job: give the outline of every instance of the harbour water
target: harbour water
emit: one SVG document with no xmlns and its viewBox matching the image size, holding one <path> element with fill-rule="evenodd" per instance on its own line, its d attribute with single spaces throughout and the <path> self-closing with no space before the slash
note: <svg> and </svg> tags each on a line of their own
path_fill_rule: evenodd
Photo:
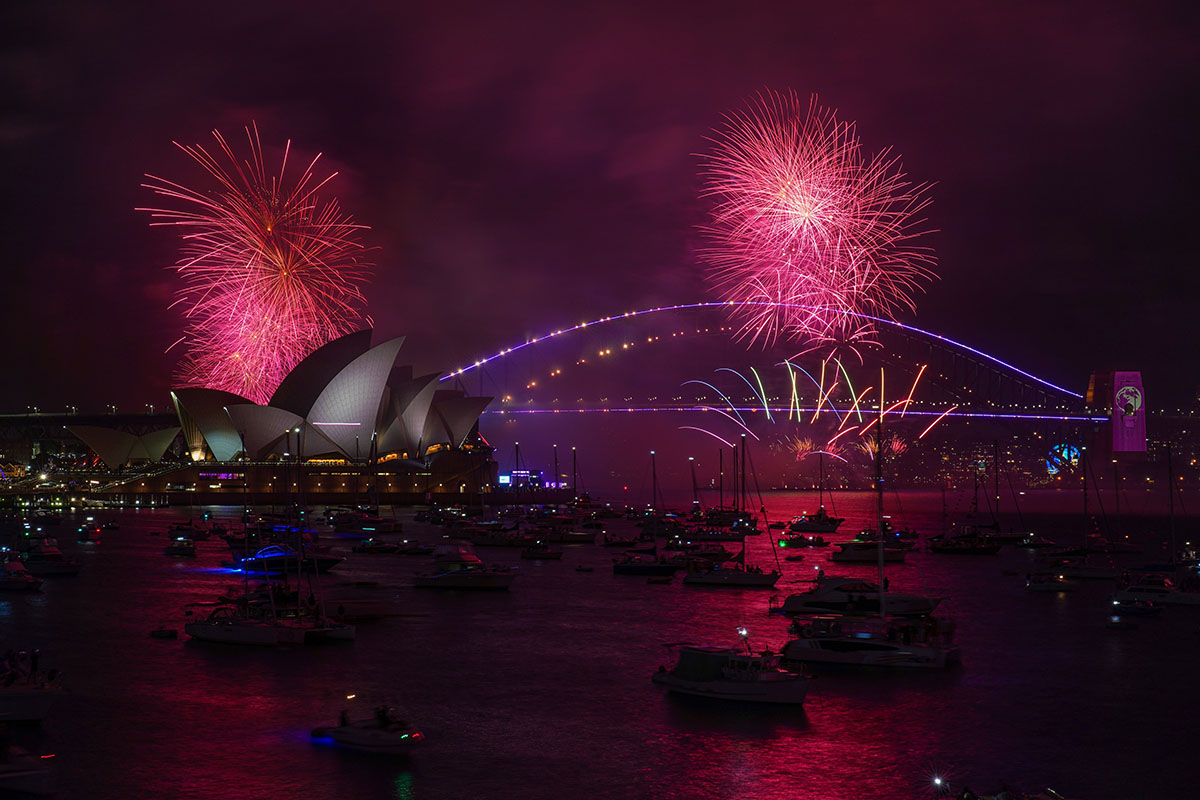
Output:
<svg viewBox="0 0 1200 800">
<path fill-rule="evenodd" d="M 752 646 L 778 646 L 786 640 L 786 619 L 767 614 L 769 597 L 801 590 L 819 566 L 829 573 L 874 577 L 875 566 L 832 565 L 829 548 L 804 550 L 803 562 L 778 561 L 785 574 L 774 591 L 658 585 L 610 572 L 613 549 L 567 544 L 562 561 L 521 561 L 518 549 L 478 548 L 485 561 L 514 565 L 521 574 L 511 591 L 491 593 L 424 592 L 412 589 L 411 576 L 428 558 L 350 553 L 351 540 L 333 540 L 346 561 L 320 581 L 326 599 L 364 597 L 390 608 L 391 617 L 359 625 L 355 643 L 268 649 L 191 642 L 182 632 L 186 604 L 210 601 L 242 577 L 221 567 L 230 553 L 219 538 L 200 543 L 194 560 L 163 556 L 165 528 L 200 509 L 86 512 L 121 524 L 98 544 L 76 544 L 72 518 L 47 531 L 85 565 L 79 577 L 48 578 L 41 593 L 0 596 L 0 627 L 4 648 L 41 649 L 41 666 L 62 669 L 70 691 L 40 728 L 14 731 L 14 741 L 49 757 L 62 797 L 95 800 L 138 798 L 566 798 L 917 798 L 930 796 L 934 774 L 983 794 L 1006 784 L 1029 793 L 1051 787 L 1069 799 L 1191 797 L 1195 771 L 1179 745 L 1195 741 L 1194 690 L 1200 608 L 1173 607 L 1124 631 L 1106 628 L 1111 581 L 1084 582 L 1073 594 L 1029 593 L 1024 585 L 1035 551 L 1006 546 L 997 556 L 948 556 L 916 551 L 887 570 L 891 588 L 946 597 L 940 613 L 956 621 L 962 667 L 929 674 L 820 673 L 803 708 L 756 708 L 665 694 L 649 677 L 666 658 L 666 642 L 734 643 L 737 626 L 746 626 Z M 379 702 L 394 705 L 425 732 L 427 742 L 408 759 L 371 757 L 310 741 L 309 729 L 334 720 L 352 693 L 364 713 Z M 1083 520 L 1064 497 L 1031 501 L 1023 523 L 1063 545 L 1082 540 Z M 1142 555 L 1118 557 L 1125 565 L 1163 558 L 1164 517 L 1125 516 L 1110 521 L 1116 534 L 1144 547 Z M 887 500 L 897 522 L 934 535 L 942 526 L 940 493 L 906 493 Z M 873 521 L 874 497 L 868 493 L 838 493 L 835 512 L 848 519 L 832 540 L 845 540 Z M 814 494 L 772 493 L 764 501 L 774 519 L 814 508 Z M 383 510 L 404 520 L 406 537 L 436 543 L 446 529 L 413 522 L 411 510 Z M 769 535 L 747 539 L 748 563 L 775 566 Z M 151 639 L 150 631 L 163 625 L 180 629 L 179 640 Z M 1194 517 L 1179 522 L 1180 541 L 1196 537 Z M 211 508 L 215 517 L 237 518 L 241 508 Z M 633 529 L 623 520 L 612 523 L 611 532 Z"/>
</svg>

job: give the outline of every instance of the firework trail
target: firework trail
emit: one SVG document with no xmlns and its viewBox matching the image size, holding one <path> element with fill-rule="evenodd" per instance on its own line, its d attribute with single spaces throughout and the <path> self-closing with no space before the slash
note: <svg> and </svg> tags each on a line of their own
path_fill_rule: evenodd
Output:
<svg viewBox="0 0 1200 800">
<path fill-rule="evenodd" d="M 278 173 L 268 173 L 256 125 L 246 129 L 250 158 L 241 161 L 221 133 L 213 131 L 219 149 L 216 157 L 200 146 L 175 145 L 204 168 L 217 184 L 212 191 L 195 190 L 149 174 L 145 186 L 161 197 L 180 202 L 177 208 L 142 208 L 154 218 L 152 225 L 178 226 L 183 245 L 175 268 L 184 282 L 173 305 L 181 305 L 187 322 L 183 339 L 187 350 L 176 377 L 183 385 L 228 390 L 264 404 L 288 372 L 309 353 L 329 341 L 368 324 L 361 287 L 371 273 L 356 235 L 367 226 L 354 224 L 333 199 L 323 202 L 317 195 L 338 173 L 319 179 L 313 174 L 319 155 L 293 180 L 286 175 L 291 142 L 286 144 Z"/>
<path fill-rule="evenodd" d="M 874 323 L 853 315 L 866 314 L 891 319 L 900 309 L 913 309 L 913 296 L 933 274 L 933 252 L 913 242 L 925 232 L 919 215 L 930 201 L 923 196 L 927 186 L 910 184 L 889 149 L 871 158 L 864 155 L 854 124 L 838 122 L 833 111 L 818 106 L 814 97 L 806 109 L 795 94 L 766 93 L 741 113 L 729 115 L 704 162 L 705 194 L 716 199 L 711 224 L 704 230 L 713 243 L 703 251 L 712 287 L 723 301 L 732 303 L 739 338 L 770 345 L 779 340 L 800 343 L 805 351 L 830 343 L 853 346 L 874 341 Z M 737 305 L 767 302 L 786 306 Z"/>
</svg>

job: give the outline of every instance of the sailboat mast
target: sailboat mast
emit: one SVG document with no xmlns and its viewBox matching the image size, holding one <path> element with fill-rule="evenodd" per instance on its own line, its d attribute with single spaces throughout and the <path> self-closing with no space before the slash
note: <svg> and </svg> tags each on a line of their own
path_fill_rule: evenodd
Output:
<svg viewBox="0 0 1200 800">
<path fill-rule="evenodd" d="M 723 508 L 723 448 L 718 448 L 719 463 L 718 474 L 718 487 L 719 491 L 718 508 Z"/>
<path fill-rule="evenodd" d="M 1086 447 L 1082 447 L 1080 456 L 1081 476 L 1082 480 L 1084 527 L 1084 547 L 1086 548 L 1087 544 L 1088 522 L 1088 500 L 1087 477 L 1087 470 Z"/>
<path fill-rule="evenodd" d="M 656 455 L 654 450 L 650 451 L 652 463 L 652 496 L 650 506 L 655 509 L 657 509 L 657 504 L 658 490 L 657 483 L 656 460 Z"/>
<path fill-rule="evenodd" d="M 741 438 L 742 470 L 741 468 L 741 509 L 744 514 L 747 507 L 747 478 L 746 474 L 747 448 L 747 442 L 746 435 L 742 433 Z"/>
<path fill-rule="evenodd" d="M 824 452 L 823 449 L 818 451 L 819 465 L 819 511 L 823 511 L 823 485 L 824 481 L 823 460 Z"/>
<path fill-rule="evenodd" d="M 695 461 L 694 457 L 689 457 L 689 462 L 693 494 L 693 509 L 699 509 L 700 505 L 696 475 L 695 465 Z"/>
<path fill-rule="evenodd" d="M 993 444 L 994 478 L 993 482 L 994 496 L 993 519 L 999 531 L 999 513 L 1000 491 L 999 486 L 1000 464 L 1000 458 L 998 440 L 993 440 Z"/>
<path fill-rule="evenodd" d="M 733 507 L 735 512 L 739 510 L 738 505 L 738 456 L 737 445 L 734 444 L 732 454 L 732 486 L 731 486 L 733 497 Z"/>
<path fill-rule="evenodd" d="M 1176 541 L 1175 518 L 1175 504 L 1174 500 L 1175 488 L 1175 482 L 1173 470 L 1172 453 L 1172 448 L 1168 442 L 1167 447 L 1168 498 L 1169 500 L 1169 530 L 1171 551 L 1170 556 L 1170 563 L 1174 565 L 1178 556 L 1178 551 Z"/>
<path fill-rule="evenodd" d="M 879 415 L 877 421 L 876 446 L 876 474 L 875 478 L 877 499 L 877 535 L 879 606 L 881 618 L 886 618 L 886 597 L 884 569 L 885 557 L 884 551 L 883 478 L 883 472 L 882 468 L 884 455 L 883 424 L 883 417 L 884 399 L 882 391 L 883 387 L 883 371 L 881 368 L 881 391 L 879 405 Z"/>
</svg>

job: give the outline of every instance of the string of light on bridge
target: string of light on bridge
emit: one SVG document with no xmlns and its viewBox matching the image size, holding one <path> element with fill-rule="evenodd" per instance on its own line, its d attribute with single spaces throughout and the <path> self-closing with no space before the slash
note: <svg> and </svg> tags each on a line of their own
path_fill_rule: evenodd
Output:
<svg viewBox="0 0 1200 800">
<path fill-rule="evenodd" d="M 893 327 L 941 342 L 991 362 L 1035 382 L 1075 399 L 1082 399 L 1082 395 L 1031 374 L 994 356 L 945 336 L 897 321 L 843 310 L 793 304 L 775 303 L 767 301 L 749 301 L 740 303 L 705 301 L 648 308 L 599 318 L 528 339 L 523 343 L 506 348 L 441 377 L 440 382 L 453 379 L 511 354 L 552 339 L 585 329 L 621 320 L 625 320 L 655 314 L 687 310 L 714 308 L 727 308 L 739 305 L 746 306 L 785 307 L 826 311 L 846 314 Z"/>
</svg>

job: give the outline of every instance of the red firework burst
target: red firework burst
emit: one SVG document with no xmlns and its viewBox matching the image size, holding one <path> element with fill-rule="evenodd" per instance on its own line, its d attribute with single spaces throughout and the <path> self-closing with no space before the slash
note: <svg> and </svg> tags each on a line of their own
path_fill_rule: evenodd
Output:
<svg viewBox="0 0 1200 800">
<path fill-rule="evenodd" d="M 934 257 L 931 251 L 912 242 L 925 232 L 918 216 L 928 204 L 925 185 L 912 186 L 889 150 L 868 159 L 863 153 L 854 124 L 838 122 L 834 112 L 818 106 L 814 97 L 805 109 L 795 94 L 767 94 L 760 96 L 745 112 L 728 116 L 726 127 L 715 135 L 713 152 L 705 157 L 706 194 L 717 199 L 707 231 L 714 244 L 702 253 L 709 266 L 709 280 L 721 299 L 734 305 L 739 337 L 768 345 L 780 340 L 799 342 L 807 350 L 829 343 L 872 342 L 875 327 L 857 313 L 890 318 L 900 309 L 913 307 L 912 295 L 933 275 Z"/>
<path fill-rule="evenodd" d="M 364 249 L 355 237 L 365 226 L 354 224 L 333 199 L 323 203 L 317 195 L 338 173 L 317 180 L 313 171 L 320 156 L 315 157 L 294 181 L 286 175 L 291 142 L 287 143 L 277 175 L 267 173 L 257 127 L 246 128 L 250 149 L 250 160 L 240 160 L 220 132 L 212 132 L 225 159 L 218 160 L 201 146 L 176 145 L 205 169 L 217 184 L 213 191 L 198 191 L 148 174 L 145 186 L 159 196 L 184 203 L 182 209 L 143 208 L 156 220 L 150 224 L 178 226 L 183 243 L 176 269 L 184 281 L 174 305 L 182 305 L 187 323 L 182 340 L 188 349 L 176 376 L 182 385 L 227 390 L 264 404 L 288 372 L 309 353 L 329 341 L 371 322 L 364 314 L 361 286 L 370 275 L 370 265 L 361 259 Z"/>
</svg>

